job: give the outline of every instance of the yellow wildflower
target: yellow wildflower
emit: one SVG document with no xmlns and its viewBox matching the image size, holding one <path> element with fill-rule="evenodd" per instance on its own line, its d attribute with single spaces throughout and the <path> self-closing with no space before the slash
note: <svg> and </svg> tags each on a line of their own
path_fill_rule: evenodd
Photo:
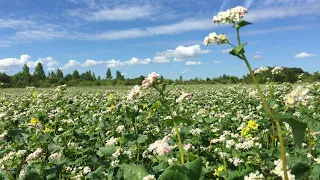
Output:
<svg viewBox="0 0 320 180">
<path fill-rule="evenodd" d="M 47 133 L 51 131 L 50 128 L 46 127 L 43 131 L 43 132 Z"/>
<path fill-rule="evenodd" d="M 218 167 L 218 171 L 221 172 L 225 170 L 225 168 L 222 164 L 222 166 Z"/>
<path fill-rule="evenodd" d="M 115 109 L 115 107 L 116 106 L 112 105 L 110 107 L 111 110 Z"/>
<path fill-rule="evenodd" d="M 248 131 L 249 131 L 248 125 L 247 127 L 243 128 L 241 132 L 241 136 L 246 136 Z"/>
<path fill-rule="evenodd" d="M 217 169 L 215 169 L 215 171 L 213 175 L 214 175 L 215 177 L 220 175 L 217 173 Z"/>
<path fill-rule="evenodd" d="M 39 123 L 39 120 L 36 118 L 31 118 L 30 122 L 31 124 L 35 124 Z"/>
<path fill-rule="evenodd" d="M 113 94 L 109 94 L 109 99 L 112 100 L 114 98 Z"/>
<path fill-rule="evenodd" d="M 9 104 L 9 102 L 5 102 L 5 105 L 8 106 Z"/>
<path fill-rule="evenodd" d="M 33 97 L 36 98 L 37 98 L 38 94 L 38 92 L 36 91 L 33 92 Z"/>
<path fill-rule="evenodd" d="M 249 120 L 248 123 L 247 127 L 250 129 L 258 129 L 258 125 L 255 120 Z"/>
</svg>

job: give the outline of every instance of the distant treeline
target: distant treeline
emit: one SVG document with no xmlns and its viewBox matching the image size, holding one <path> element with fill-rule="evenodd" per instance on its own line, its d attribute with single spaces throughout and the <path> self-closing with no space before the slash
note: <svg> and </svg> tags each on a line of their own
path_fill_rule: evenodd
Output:
<svg viewBox="0 0 320 180">
<path fill-rule="evenodd" d="M 0 88 L 24 88 L 28 86 L 31 87 L 47 87 L 65 84 L 69 86 L 91 86 L 95 85 L 99 86 L 106 85 L 133 85 L 140 84 L 144 80 L 145 76 L 141 76 L 136 78 L 125 78 L 120 71 L 116 71 L 115 76 L 113 78 L 110 68 L 107 69 L 105 77 L 96 76 L 94 72 L 88 71 L 81 74 L 75 69 L 72 74 L 66 74 L 65 76 L 60 68 L 55 72 L 49 72 L 46 76 L 41 63 L 38 63 L 33 74 L 30 74 L 30 68 L 25 64 L 21 71 L 11 76 L 4 73 L 0 73 Z M 298 81 L 305 82 L 311 82 L 320 81 L 320 73 L 316 72 L 312 74 L 304 71 L 300 68 L 289 68 L 283 67 L 283 70 L 277 74 L 272 74 L 271 69 L 273 68 L 269 66 L 269 70 L 262 72 L 264 73 L 255 74 L 259 83 L 263 84 L 269 81 L 280 83 L 287 82 L 294 83 Z M 250 84 L 252 81 L 249 73 L 241 78 L 235 76 L 223 75 L 219 77 L 202 79 L 196 78 L 185 81 L 181 75 L 179 79 L 171 80 L 173 79 L 164 79 L 162 75 L 160 78 L 170 83 L 183 84 L 236 84 L 241 83 Z"/>
</svg>

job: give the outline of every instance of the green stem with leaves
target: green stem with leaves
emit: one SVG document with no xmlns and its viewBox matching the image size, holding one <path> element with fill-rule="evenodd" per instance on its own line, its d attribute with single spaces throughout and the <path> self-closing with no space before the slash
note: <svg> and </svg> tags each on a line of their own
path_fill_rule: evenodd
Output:
<svg viewBox="0 0 320 180">
<path fill-rule="evenodd" d="M 284 143 L 283 139 L 281 126 L 279 122 L 275 117 L 272 112 L 268 104 L 257 81 L 255 77 L 252 69 L 244 53 L 242 51 L 241 55 L 249 71 L 254 84 L 257 90 L 263 105 L 268 115 L 270 116 L 271 120 L 275 122 L 277 127 L 280 144 L 281 153 L 282 159 L 282 163 L 283 167 L 282 168 L 284 175 L 284 179 L 287 180 L 288 180 L 286 164 L 286 159 Z M 240 37 L 239 28 L 236 28 L 238 43 L 238 44 L 240 47 L 241 43 Z"/>
<path fill-rule="evenodd" d="M 139 161 L 140 153 L 140 144 L 137 142 L 136 141 L 137 147 L 137 156 L 136 163 L 140 162 Z M 138 137 L 139 134 L 138 133 L 138 127 L 137 120 L 135 117 L 135 128 L 137 139 Z"/>
<path fill-rule="evenodd" d="M 180 133 L 178 128 L 176 124 L 174 124 L 174 126 L 176 133 L 178 141 L 179 149 L 180 152 L 181 166 L 184 165 L 184 156 L 182 143 Z"/>
</svg>

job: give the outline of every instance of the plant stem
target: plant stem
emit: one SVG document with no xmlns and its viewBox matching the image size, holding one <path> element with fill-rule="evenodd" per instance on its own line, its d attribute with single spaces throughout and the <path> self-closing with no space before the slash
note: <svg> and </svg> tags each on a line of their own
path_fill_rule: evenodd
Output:
<svg viewBox="0 0 320 180">
<path fill-rule="evenodd" d="M 140 154 L 140 144 L 137 142 L 136 141 L 137 147 L 137 156 L 136 163 L 138 163 Z M 137 137 L 138 139 L 138 131 L 137 120 L 135 117 L 135 129 Z"/>
<path fill-rule="evenodd" d="M 184 157 L 182 143 L 179 131 L 176 124 L 174 125 L 178 140 L 179 146 L 180 155 L 181 161 L 181 166 L 184 165 Z"/>
<path fill-rule="evenodd" d="M 310 128 L 308 128 L 308 144 L 309 152 L 311 155 L 312 148 L 312 144 L 311 135 Z"/>
<path fill-rule="evenodd" d="M 256 88 L 259 94 L 260 98 L 267 113 L 270 117 L 272 121 L 276 122 L 280 144 L 281 153 L 282 159 L 282 163 L 283 167 L 282 168 L 284 175 L 284 179 L 287 180 L 288 180 L 286 164 L 286 156 L 283 139 L 281 127 L 279 121 L 276 119 L 268 105 L 260 87 L 255 77 L 252 69 L 244 53 L 241 53 L 242 57 L 249 71 Z M 239 45 L 241 44 L 239 30 L 240 29 L 236 28 L 237 34 L 238 43 Z M 274 134 L 273 137 L 274 139 Z"/>
</svg>

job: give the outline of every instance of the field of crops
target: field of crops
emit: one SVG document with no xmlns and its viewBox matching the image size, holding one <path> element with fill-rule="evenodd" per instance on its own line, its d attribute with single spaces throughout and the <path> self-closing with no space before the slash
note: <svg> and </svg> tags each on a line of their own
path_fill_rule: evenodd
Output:
<svg viewBox="0 0 320 180">
<path fill-rule="evenodd" d="M 281 179 L 281 158 L 277 133 L 273 141 L 271 120 L 265 112 L 254 87 L 241 85 L 218 87 L 203 86 L 191 87 L 174 85 L 165 87 L 160 84 L 156 86 L 142 88 L 135 86 L 132 90 L 128 88 L 106 89 L 86 89 L 61 86 L 55 89 L 25 89 L 5 91 L 0 92 L 0 179 L 139 179 L 143 180 L 162 179 L 272 179 Z M 282 130 L 286 152 L 289 179 L 319 179 L 320 169 L 320 84 L 303 85 L 303 87 L 283 84 L 274 86 L 268 85 L 263 88 L 267 101 L 274 113 L 306 123 L 310 132 L 299 131 L 305 135 L 300 149 L 294 142 L 291 127 L 286 123 L 282 123 Z M 305 93 L 295 99 L 294 105 L 287 94 L 296 89 Z"/>
</svg>

